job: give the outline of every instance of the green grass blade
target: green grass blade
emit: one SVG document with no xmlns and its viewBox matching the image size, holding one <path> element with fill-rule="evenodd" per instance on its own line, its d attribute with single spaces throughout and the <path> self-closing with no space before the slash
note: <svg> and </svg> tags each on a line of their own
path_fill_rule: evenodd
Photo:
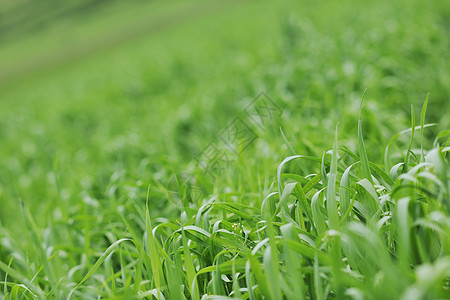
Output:
<svg viewBox="0 0 450 300">
<path fill-rule="evenodd" d="M 429 98 L 430 93 L 428 93 L 422 107 L 421 114 L 420 125 L 421 151 L 421 160 L 419 161 L 423 162 L 424 160 L 423 140 L 424 134 L 424 130 L 425 118 L 428 104 Z"/>
<path fill-rule="evenodd" d="M 329 228 L 338 230 L 339 224 L 339 218 L 338 214 L 336 196 L 335 189 L 336 185 L 337 169 L 337 142 L 338 126 L 336 126 L 336 129 L 331 162 L 331 167 L 328 180 L 327 191 L 327 209 L 329 221 Z"/>
<path fill-rule="evenodd" d="M 149 254 L 152 267 L 152 275 L 155 282 L 156 288 L 158 291 L 158 293 L 161 293 L 161 288 L 164 283 L 163 271 L 160 259 L 160 255 L 159 255 L 156 242 L 153 235 L 153 229 L 150 216 L 149 210 L 148 201 L 150 186 L 148 186 L 147 192 L 145 214 L 145 220 L 147 244 L 148 254 Z"/>
<path fill-rule="evenodd" d="M 283 237 L 284 257 L 285 262 L 287 269 L 287 281 L 289 281 L 288 288 L 285 292 L 286 295 L 290 295 L 289 298 L 293 299 L 295 298 L 300 300 L 304 298 L 305 292 L 304 281 L 301 275 L 300 271 L 300 267 L 301 267 L 298 254 L 287 245 L 287 241 L 296 241 L 294 230 L 292 224 L 285 224 L 280 228 Z"/>
<path fill-rule="evenodd" d="M 31 282 L 23 275 L 11 267 L 0 261 L 0 270 L 10 275 L 10 277 L 14 278 L 18 280 L 24 284 L 27 288 L 29 290 L 33 293 L 32 294 L 38 295 L 42 298 L 45 298 L 44 293 L 39 287 L 35 285 Z"/>
<path fill-rule="evenodd" d="M 106 259 L 115 249 L 120 244 L 125 241 L 132 241 L 126 237 L 115 242 L 107 248 L 90 269 L 88 272 L 83 278 L 71 291 L 68 297 L 69 300 L 74 291 L 80 287 L 87 279 L 92 276 L 103 263 Z"/>
<path fill-rule="evenodd" d="M 350 194 L 349 190 L 350 186 L 349 174 L 351 170 L 351 168 L 357 163 L 355 163 L 346 168 L 341 178 L 340 185 L 340 200 L 341 214 L 343 214 L 348 211 L 348 210 L 350 206 Z"/>
<path fill-rule="evenodd" d="M 403 173 L 409 172 L 408 171 L 410 162 L 411 150 L 413 142 L 415 130 L 415 114 L 413 106 L 411 104 L 411 136 L 409 145 L 405 155 L 404 163 L 403 168 Z"/>
<path fill-rule="evenodd" d="M 272 249 L 270 245 L 265 251 L 263 258 L 263 263 L 265 272 L 266 282 L 270 294 L 270 298 L 276 300 L 281 300 L 282 296 L 281 289 L 279 281 L 279 272 L 277 255 L 274 253 L 277 249 Z"/>
<path fill-rule="evenodd" d="M 193 299 L 199 299 L 198 289 L 197 287 L 197 283 L 195 279 L 196 275 L 196 273 L 192 257 L 190 251 L 189 252 L 188 240 L 186 237 L 185 232 L 186 231 L 182 230 L 182 240 L 184 256 L 184 264 L 186 271 L 187 286 L 189 287 L 190 292 Z"/>
<path fill-rule="evenodd" d="M 312 198 L 311 204 L 311 208 L 313 219 L 311 220 L 314 224 L 314 225 L 317 230 L 318 237 L 319 236 L 323 236 L 327 229 L 325 218 L 321 210 L 320 199 L 321 196 L 322 198 L 322 193 L 325 189 L 322 189 L 317 192 L 316 192 Z"/>
<path fill-rule="evenodd" d="M 362 176 L 362 177 L 368 179 L 372 184 L 373 182 L 370 171 L 369 162 L 364 144 L 362 129 L 362 122 L 363 121 L 359 120 L 358 125 L 358 150 L 360 157 Z"/>
</svg>

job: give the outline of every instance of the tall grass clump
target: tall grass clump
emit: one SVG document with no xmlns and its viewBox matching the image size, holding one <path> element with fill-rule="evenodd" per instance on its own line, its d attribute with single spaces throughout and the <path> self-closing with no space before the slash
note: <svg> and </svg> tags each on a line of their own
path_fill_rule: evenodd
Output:
<svg viewBox="0 0 450 300">
<path fill-rule="evenodd" d="M 364 146 L 361 119 L 358 128 L 358 154 L 339 146 L 337 127 L 333 146 L 320 157 L 296 155 L 288 157 L 279 165 L 276 180 L 259 207 L 211 198 L 191 217 L 183 216 L 180 223 L 162 223 L 154 227 L 153 233 L 157 246 L 157 254 L 151 254 L 151 258 L 163 266 L 166 285 L 156 289 L 168 299 L 218 299 L 226 297 L 249 299 L 323 299 L 331 298 L 376 299 L 424 299 L 445 298 L 449 296 L 450 256 L 450 189 L 448 155 L 448 132 L 441 132 L 432 149 L 424 150 L 422 143 L 417 151 L 412 148 L 416 126 L 413 116 L 411 129 L 400 134 L 410 134 L 411 142 L 405 151 L 396 156 L 399 161 L 385 169 L 369 161 Z M 294 161 L 313 161 L 317 166 L 317 172 L 310 174 L 295 174 L 283 171 Z M 147 289 L 157 287 L 159 273 L 155 270 L 152 282 Z M 418 128 L 422 137 L 425 125 L 423 113 Z M 387 147 L 386 156 L 391 156 Z"/>
<path fill-rule="evenodd" d="M 127 236 L 113 243 L 80 278 L 79 282 L 69 282 L 68 298 L 93 298 L 97 295 L 114 298 L 116 294 L 126 295 L 126 299 L 141 298 L 170 299 L 384 299 L 442 299 L 450 297 L 450 172 L 448 158 L 450 132 L 441 131 L 430 150 L 423 147 L 423 130 L 431 125 L 425 124 L 426 101 L 423 107 L 420 122 L 417 126 L 413 115 L 410 129 L 395 135 L 388 146 L 393 144 L 399 135 L 410 135 L 411 144 L 401 153 L 393 153 L 386 147 L 385 168 L 370 161 L 365 151 L 361 118 L 358 125 L 358 149 L 357 154 L 339 145 L 337 126 L 333 146 L 319 157 L 296 155 L 285 158 L 278 167 L 276 177 L 264 199 L 245 204 L 239 201 L 228 201 L 221 195 L 204 200 L 203 205 L 193 212 L 186 210 L 177 221 L 157 221 L 150 218 L 148 201 L 144 209 L 135 203 L 137 219 L 133 220 L 124 216 L 123 221 L 128 231 Z M 9 276 L 23 282 L 19 285 L 4 281 L 8 299 L 13 299 L 19 290 L 29 299 L 53 294 L 41 289 L 39 283 L 27 280 L 3 262 L 0 267 Z M 318 171 L 310 174 L 298 174 L 285 171 L 294 163 L 312 162 Z M 98 268 L 107 268 L 109 277 L 95 277 Z M 417 130 L 420 134 L 420 149 L 413 148 Z"/>
<path fill-rule="evenodd" d="M 0 269 L 6 276 L 1 280 L 4 299 L 151 299 L 342 299 L 442 299 L 450 297 L 450 205 L 449 130 L 440 132 L 429 150 L 424 145 L 424 130 L 435 124 L 425 124 L 425 113 L 429 102 L 426 98 L 418 125 L 412 110 L 411 127 L 393 136 L 386 147 L 384 166 L 371 162 L 365 149 L 362 117 L 358 120 L 357 153 L 339 145 L 339 129 L 337 125 L 333 145 L 320 156 L 293 155 L 284 159 L 279 165 L 269 191 L 261 198 L 254 193 L 250 201 L 242 201 L 243 193 L 225 192 L 203 199 L 198 207 L 184 198 L 183 212 L 177 221 L 151 217 L 150 185 L 143 205 L 133 195 L 129 197 L 130 208 L 115 207 L 122 221 L 108 224 L 108 232 L 101 234 L 106 238 L 104 252 L 71 246 L 72 240 L 65 246 L 48 247 L 51 232 L 40 235 L 32 216 L 23 203 L 23 216 L 35 249 L 26 253 L 15 252 L 11 240 L 2 240 L 12 253 L 9 263 L 0 262 Z M 82 263 L 75 264 L 65 276 L 57 276 L 57 259 L 66 252 L 78 253 Z M 409 143 L 403 152 L 395 153 L 389 148 L 403 135 L 409 136 Z M 294 163 L 313 166 L 317 172 L 306 174 L 289 171 Z M 100 235 L 89 230 L 90 217 L 81 215 L 80 219 L 86 235 Z M 69 225 L 56 223 L 51 234 L 64 234 Z M 30 259 L 41 264 L 26 265 Z"/>
</svg>

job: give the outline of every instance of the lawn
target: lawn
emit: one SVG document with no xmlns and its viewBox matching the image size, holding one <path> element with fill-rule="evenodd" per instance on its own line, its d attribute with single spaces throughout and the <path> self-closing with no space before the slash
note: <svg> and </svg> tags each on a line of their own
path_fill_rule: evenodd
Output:
<svg viewBox="0 0 450 300">
<path fill-rule="evenodd" d="M 0 296 L 5 299 L 450 299 L 450 63 L 450 2 L 442 0 L 427 2 L 417 0 L 379 1 L 216 1 L 76 1 L 69 5 L 50 0 L 37 5 L 27 1 L 2 0 L 0 6 Z"/>
</svg>

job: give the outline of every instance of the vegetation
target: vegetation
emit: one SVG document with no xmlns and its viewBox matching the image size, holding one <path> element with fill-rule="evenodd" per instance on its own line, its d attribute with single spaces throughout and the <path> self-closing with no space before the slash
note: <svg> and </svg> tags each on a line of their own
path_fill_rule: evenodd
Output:
<svg viewBox="0 0 450 300">
<path fill-rule="evenodd" d="M 447 1 L 327 1 L 310 3 L 255 1 L 231 2 L 160 2 L 130 1 L 126 7 L 121 1 L 79 1 L 69 6 L 48 0 L 35 7 L 27 1 L 4 1 L 0 10 L 0 228 L 0 295 L 5 299 L 446 299 L 450 297 L 450 122 L 449 113 L 450 75 L 448 63 L 450 6 Z M 29 16 L 52 8 L 53 13 L 25 22 Z M 22 12 L 16 19 L 11 12 Z"/>
</svg>

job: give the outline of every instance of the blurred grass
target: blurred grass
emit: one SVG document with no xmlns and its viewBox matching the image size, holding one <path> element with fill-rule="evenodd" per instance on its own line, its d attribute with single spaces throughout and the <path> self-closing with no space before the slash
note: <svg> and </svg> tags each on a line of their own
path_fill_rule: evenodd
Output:
<svg viewBox="0 0 450 300">
<path fill-rule="evenodd" d="M 175 164 L 193 159 L 209 142 L 202 134 L 206 133 L 211 140 L 230 120 L 226 114 L 212 115 L 207 111 L 219 111 L 223 107 L 232 113 L 242 109 L 237 101 L 246 93 L 236 84 L 246 75 L 244 70 L 256 65 L 262 59 L 270 59 L 274 52 L 273 46 L 262 47 L 253 40 L 257 31 L 269 44 L 271 34 L 277 30 L 275 25 L 268 22 L 265 28 L 258 28 L 268 16 L 263 14 L 257 14 L 247 21 L 247 30 L 239 35 L 234 34 L 242 27 L 237 21 L 247 17 L 249 12 L 256 8 L 270 13 L 269 3 L 246 2 L 238 8 L 192 20 L 183 26 L 165 30 L 108 51 L 104 54 L 95 54 L 80 61 L 59 66 L 51 70 L 42 70 L 34 76 L 26 75 L 15 84 L 5 84 L 2 91 L 1 134 L 4 143 L 2 164 L 6 166 L 2 175 L 2 181 L 10 185 L 11 189 L 4 190 L 6 198 L 25 199 L 30 197 L 47 198 L 59 197 L 55 185 L 53 165 L 57 165 L 60 181 L 69 180 L 70 186 L 75 187 L 86 184 L 103 196 L 103 186 L 114 171 L 130 165 L 128 171 L 148 182 L 152 172 L 170 173 L 167 163 Z M 2 216 L 3 220 L 18 218 L 19 213 L 15 202 L 7 201 L 4 207 L 13 206 L 2 211 L 13 211 Z M 50 210 L 54 203 L 30 201 L 31 210 Z M 211 101 L 216 96 L 235 101 L 231 106 L 221 100 Z M 191 121 L 203 114 L 205 119 L 199 123 Z M 20 148 L 27 154 L 19 157 L 14 154 Z M 233 54 L 227 62 L 221 59 L 228 53 Z M 242 90 L 235 95 L 235 88 Z M 72 200 L 66 199 L 68 206 Z M 229 77 L 228 83 L 222 81 Z"/>
<path fill-rule="evenodd" d="M 147 180 L 170 178 L 170 170 L 181 169 L 211 142 L 234 115 L 238 115 L 254 96 L 264 90 L 284 107 L 283 129 L 296 152 L 315 154 L 328 144 L 334 122 L 340 119 L 343 132 L 355 133 L 354 123 L 345 119 L 355 117 L 362 90 L 368 88 L 365 125 L 369 146 L 369 155 L 382 158 L 383 150 L 378 142 L 407 127 L 409 117 L 408 102 L 421 103 L 429 90 L 432 94 L 427 118 L 432 122 L 439 122 L 441 128 L 448 128 L 448 63 L 445 58 L 448 44 L 446 21 L 447 4 L 438 1 L 433 5 L 416 2 L 356 4 L 353 0 L 342 4 L 285 2 L 276 7 L 268 1 L 248 1 L 213 13 L 187 20 L 183 25 L 169 27 L 115 47 L 51 68 L 46 63 L 32 76 L 26 73 L 11 83 L 3 84 L 0 134 L 2 139 L 2 181 L 12 188 L 2 188 L 2 199 L 56 198 L 52 167 L 57 159 L 67 205 L 78 196 L 76 190 L 93 191 L 102 198 L 110 176 L 116 172 L 134 173 L 133 177 Z M 192 4 L 168 5 L 161 2 L 133 3 L 128 13 L 116 2 L 111 6 L 102 5 L 97 18 L 93 12 L 89 23 L 81 22 L 80 27 L 92 30 L 92 34 L 109 30 L 112 36 L 117 28 L 104 25 L 124 15 L 123 23 L 130 27 L 181 11 Z M 40 35 L 33 33 L 18 39 L 17 47 L 28 52 L 34 48 L 21 43 L 30 39 L 29 44 L 54 51 L 56 59 L 70 54 L 53 47 L 53 35 L 50 24 Z M 291 151 L 275 150 L 282 139 L 276 129 L 263 135 L 261 142 L 273 156 L 260 158 L 273 164 Z M 146 10 L 148 4 L 154 15 L 133 19 L 133 12 Z M 33 209 L 51 208 L 51 203 L 30 200 Z M 354 150 L 356 144 L 352 134 L 341 139 Z M 14 201 L 5 201 L 5 211 L 16 211 Z M 6 61 L 21 61 L 24 54 L 19 51 Z M 4 213 L 3 218 L 18 217 L 14 214 Z M 70 43 L 79 43 L 68 34 Z"/>
<path fill-rule="evenodd" d="M 195 213 L 209 197 L 218 197 L 233 202 L 241 193 L 244 204 L 259 208 L 276 173 L 277 166 L 284 157 L 296 154 L 318 156 L 332 144 L 336 124 L 339 120 L 339 143 L 356 152 L 358 148 L 357 119 L 361 95 L 368 88 L 363 111 L 362 134 L 369 160 L 381 164 L 384 156 L 384 147 L 392 136 L 410 126 L 410 102 L 418 112 L 426 96 L 430 91 L 426 122 L 439 125 L 425 129 L 424 145 L 427 150 L 438 131 L 450 128 L 449 111 L 450 72 L 448 63 L 450 6 L 447 1 L 402 1 L 280 2 L 250 1 L 170 1 L 100 1 L 91 8 L 85 0 L 69 4 L 44 0 L 41 7 L 30 1 L 0 2 L 0 238 L 0 260 L 7 264 L 11 256 L 16 257 L 27 278 L 31 279 L 43 258 L 38 249 L 40 238 L 45 249 L 60 249 L 64 254 L 53 259 L 54 278 L 62 278 L 70 270 L 82 264 L 84 269 L 110 245 L 127 234 L 148 230 L 136 214 L 132 200 L 143 209 L 149 183 L 150 216 L 155 219 L 153 226 L 167 219 L 180 221 L 180 213 Z M 195 166 L 195 158 L 209 143 L 219 141 L 218 135 L 261 91 L 265 91 L 283 110 L 282 117 L 265 130 L 257 130 L 259 138 L 216 180 L 205 179 L 200 183 L 204 199 L 188 199 L 190 211 L 166 195 L 175 174 L 186 172 L 205 177 L 202 170 Z M 402 161 L 410 137 L 403 134 L 391 148 L 393 164 Z M 37 243 L 31 242 L 21 209 L 21 200 L 37 225 Z M 317 172 L 315 164 L 290 165 L 289 172 Z M 37 262 L 33 268 L 24 267 L 26 259 Z M 83 279 L 78 272 L 69 282 Z M 124 226 L 123 216 L 132 225 Z"/>
<path fill-rule="evenodd" d="M 99 1 L 68 4 L 52 1 L 44 1 L 39 4 L 33 4 L 25 7 L 20 6 L 15 9 L 21 12 L 28 12 L 31 16 L 26 15 L 22 17 L 29 22 L 18 21 L 8 26 L 8 19 L 20 19 L 15 10 L 3 12 L 3 22 L 7 24 L 0 27 L 0 32 L 6 32 L 2 36 L 0 52 L 0 71 L 0 81 L 10 81 L 16 77 L 28 76 L 32 73 L 39 73 L 49 68 L 85 57 L 105 52 L 112 48 L 140 37 L 150 35 L 156 31 L 194 19 L 204 14 L 212 13 L 233 4 L 233 2 L 189 1 L 171 1 L 165 4 L 155 1 L 131 1 L 126 3 L 118 1 L 109 2 Z M 34 17 L 39 15 L 42 19 Z"/>
</svg>

